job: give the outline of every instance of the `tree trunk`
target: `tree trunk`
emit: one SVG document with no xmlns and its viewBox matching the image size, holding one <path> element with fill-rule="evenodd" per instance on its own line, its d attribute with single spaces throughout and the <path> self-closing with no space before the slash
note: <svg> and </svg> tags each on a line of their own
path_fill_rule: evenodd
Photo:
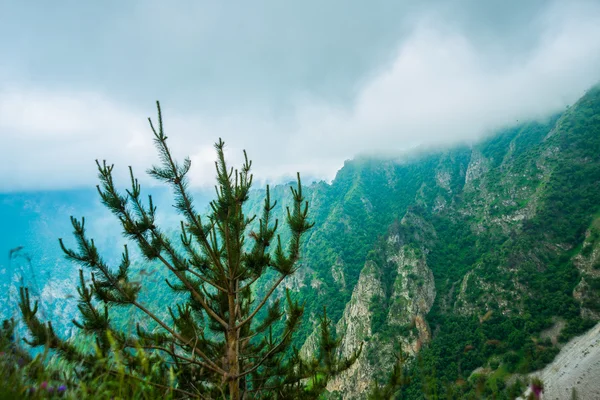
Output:
<svg viewBox="0 0 600 400">
<path fill-rule="evenodd" d="M 230 400 L 241 400 L 239 378 L 235 378 L 240 374 L 239 329 L 235 329 L 237 318 L 236 308 L 237 300 L 235 292 L 233 290 L 228 294 L 229 310 L 229 328 L 227 331 L 227 353 L 229 380 L 229 384 Z M 237 282 L 233 282 L 232 287 L 237 289 Z"/>
<path fill-rule="evenodd" d="M 240 395 L 239 378 L 232 378 L 239 374 L 239 344 L 237 336 L 237 331 L 233 330 L 229 330 L 227 334 L 228 339 L 227 342 L 228 349 L 227 350 L 227 357 L 229 365 L 229 369 L 228 371 L 230 376 L 229 380 L 229 384 L 230 400 L 240 400 Z"/>
</svg>

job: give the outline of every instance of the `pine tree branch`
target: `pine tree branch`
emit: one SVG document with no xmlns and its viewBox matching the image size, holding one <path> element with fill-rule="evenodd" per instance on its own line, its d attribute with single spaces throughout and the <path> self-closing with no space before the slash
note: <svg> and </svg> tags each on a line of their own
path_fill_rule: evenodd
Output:
<svg viewBox="0 0 600 400">
<path fill-rule="evenodd" d="M 63 249 L 67 251 L 69 255 L 78 260 L 96 267 L 100 270 L 111 283 L 114 288 L 124 296 L 127 296 L 118 282 L 116 282 L 110 273 L 108 268 L 101 259 L 97 257 L 88 259 L 83 256 L 79 256 L 75 253 L 66 249 L 63 245 Z M 186 343 L 187 341 L 171 328 L 163 321 L 133 298 L 130 303 L 142 311 L 181 342 Z M 158 254 L 158 258 L 189 288 L 192 294 L 196 293 L 195 298 L 206 308 L 208 308 L 207 312 L 212 311 L 218 319 L 218 317 L 203 300 L 201 296 L 193 289 L 187 280 L 179 274 L 177 270 L 162 256 Z M 74 225 L 76 228 L 76 232 L 83 249 L 89 254 L 93 254 L 93 244 L 88 243 L 83 230 L 83 224 L 79 225 Z M 219 367 L 206 356 L 200 349 L 194 348 L 194 350 L 200 357 L 204 358 L 214 371 L 220 374 L 227 374 L 224 370 Z M 137 235 L 140 241 L 147 243 L 147 239 L 142 235 L 138 233 Z M 124 216 L 128 221 L 132 221 L 131 217 L 125 209 Z"/>
<path fill-rule="evenodd" d="M 248 317 L 243 320 L 237 325 L 236 325 L 235 329 L 239 329 L 243 326 L 249 322 L 253 320 L 253 319 L 260 310 L 266 303 L 275 290 L 284 279 L 287 276 L 282 274 L 279 278 L 273 285 L 256 308 Z"/>
<path fill-rule="evenodd" d="M 176 268 L 165 260 L 158 251 L 157 258 L 174 273 L 177 277 L 188 289 L 196 299 L 208 313 L 225 327 L 227 326 L 224 320 L 206 303 L 202 297 L 182 274 L 179 274 Z M 140 217 L 146 222 L 148 214 L 139 200 L 140 186 L 134 178 L 131 168 L 130 173 L 132 184 L 132 191 L 128 191 L 129 196 L 132 200 Z M 174 251 L 172 247 L 152 223 L 148 223 L 148 228 L 156 240 L 159 240 L 162 247 L 167 250 L 173 260 L 178 260 L 178 256 Z M 177 175 L 177 168 L 171 156 L 168 148 L 164 142 L 166 139 L 162 133 L 162 120 L 161 118 L 160 127 L 161 136 L 163 137 L 164 151 L 171 165 L 173 174 Z M 136 221 L 132 217 L 125 207 L 122 207 L 121 212 L 122 216 L 130 223 L 136 225 Z M 153 246 L 138 230 L 134 233 L 139 241 L 143 242 L 147 246 Z M 149 210 L 153 215 L 153 209 Z M 112 188 L 115 195 L 114 186 Z"/>
<path fill-rule="evenodd" d="M 222 292 L 227 293 L 227 289 L 224 288 L 213 281 L 209 279 L 208 279 L 189 268 L 185 271 L 189 273 L 190 273 L 204 282 L 212 286 Z"/>
<path fill-rule="evenodd" d="M 285 344 L 287 339 L 292 333 L 292 331 L 287 331 L 286 333 L 279 343 L 271 349 L 265 354 L 261 360 L 248 370 L 237 375 L 235 379 L 243 377 L 255 371 L 272 355 L 276 352 L 281 349 L 281 347 Z"/>
<path fill-rule="evenodd" d="M 257 281 L 257 280 L 261 277 L 257 275 L 248 283 L 243 286 L 239 289 L 234 292 L 236 293 L 240 293 L 251 287 L 251 285 Z"/>
<path fill-rule="evenodd" d="M 104 371 L 110 374 L 118 377 L 125 376 L 153 386 L 163 389 L 168 390 L 172 390 L 186 395 L 195 398 L 200 398 L 209 400 L 211 399 L 200 394 L 189 392 L 185 390 L 156 383 L 154 382 L 148 381 L 142 378 L 127 373 L 123 371 L 116 371 L 109 369 L 105 369 Z"/>
<path fill-rule="evenodd" d="M 181 282 L 187 287 L 190 292 L 194 297 L 201 305 L 205 311 L 226 329 L 229 327 L 228 323 L 217 314 L 205 301 L 202 295 L 196 291 L 187 279 L 181 274 L 177 271 L 175 267 L 168 262 L 164 257 L 159 254 L 157 257 L 170 271 L 174 273 Z M 160 240 L 163 245 L 172 256 L 176 256 L 171 246 L 166 243 L 163 239 L 162 236 L 153 229 L 152 232 L 157 239 Z M 143 236 L 140 236 L 142 240 L 147 241 Z"/>
<path fill-rule="evenodd" d="M 131 304 L 138 308 L 171 334 L 174 337 L 184 343 L 188 342 L 153 313 L 135 300 L 133 300 Z M 194 347 L 193 351 L 206 360 L 206 366 L 215 372 L 221 374 L 225 374 L 225 371 L 218 367 L 215 363 L 210 360 L 211 359 L 199 349 Z M 98 260 L 99 264 L 103 266 L 101 270 L 105 275 L 107 279 L 111 281 L 112 286 L 118 291 L 125 295 L 119 284 L 114 279 L 110 273 L 108 273 L 108 269 L 102 261 Z M 85 243 L 89 252 L 90 249 L 85 239 L 83 231 L 80 231 L 82 243 Z M 177 272 L 172 266 L 168 265 L 168 266 L 177 276 Z M 161 255 L 160 257 L 164 263 L 169 264 Z M 144 241 L 145 238 L 141 237 Z"/>
<path fill-rule="evenodd" d="M 138 346 L 144 349 L 158 350 L 169 354 L 172 358 L 176 358 L 187 362 L 188 363 L 193 364 L 209 369 L 214 372 L 216 372 L 209 366 L 205 363 L 201 361 L 189 358 L 182 355 L 176 353 L 166 348 L 160 346 L 152 345 L 138 345 L 136 346 L 130 345 L 126 347 L 136 348 Z"/>
<path fill-rule="evenodd" d="M 161 320 L 151 312 L 142 305 L 136 302 L 132 303 L 138 308 L 145 313 L 162 327 L 170 333 L 173 337 L 177 339 L 188 346 L 190 341 L 182 337 L 175 331 L 169 327 Z M 212 361 L 210 359 L 206 354 L 196 347 L 193 347 L 193 351 L 205 360 L 206 360 L 207 366 L 213 371 L 222 375 L 226 375 L 226 371 L 222 369 Z"/>
<path fill-rule="evenodd" d="M 103 200 L 119 218 L 125 226 L 136 227 L 130 231 L 125 230 L 127 234 L 134 236 L 143 249 L 148 248 L 153 249 L 152 245 L 137 227 L 138 225 L 126 207 L 126 199 L 118 194 L 114 186 L 112 175 L 112 167 L 104 167 L 97 163 L 104 186 L 104 193 L 98 186 L 98 190 Z M 178 278 L 188 289 L 193 296 L 210 315 L 224 327 L 227 327 L 227 323 L 205 302 L 203 298 L 193 287 L 186 278 L 179 273 L 157 250 L 153 256 L 161 261 L 169 270 L 175 274 Z M 172 247 L 166 242 L 153 224 L 150 224 L 145 228 L 151 231 L 155 239 L 159 240 L 161 245 L 166 249 L 172 257 L 176 257 Z M 139 195 L 140 187 L 134 180 L 132 171 L 131 178 L 134 186 L 129 194 L 130 197 Z M 142 205 L 138 202 L 136 202 L 140 214 L 144 217 L 145 213 Z M 102 273 L 108 274 L 105 267 Z"/>
<path fill-rule="evenodd" d="M 177 166 L 166 143 L 167 138 L 164 134 L 160 104 L 157 100 L 157 104 L 159 119 L 159 132 L 156 131 L 149 117 L 149 122 L 155 136 L 157 145 L 162 154 L 164 154 L 165 161 L 174 175 L 170 182 L 176 190 L 176 194 L 181 197 L 183 204 L 183 211 L 192 225 L 194 225 L 198 233 L 204 232 L 201 222 L 195 212 L 191 201 L 185 189 L 185 174 L 182 176 L 179 175 Z M 213 250 L 206 238 L 205 234 L 195 236 L 200 239 L 200 241 L 204 249 L 211 258 L 214 264 L 224 270 L 223 266 L 219 258 Z"/>
</svg>

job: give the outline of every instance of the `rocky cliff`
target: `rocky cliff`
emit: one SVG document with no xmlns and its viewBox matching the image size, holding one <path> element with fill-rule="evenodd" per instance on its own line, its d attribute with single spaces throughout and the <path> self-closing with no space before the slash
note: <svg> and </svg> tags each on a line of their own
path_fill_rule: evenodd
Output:
<svg viewBox="0 0 600 400">
<path fill-rule="evenodd" d="M 337 319 L 337 334 L 343 335 L 342 354 L 347 355 L 364 342 L 362 355 L 352 368 L 329 383 L 328 390 L 345 398 L 362 398 L 373 381 L 383 381 L 393 365 L 394 354 L 401 350 L 410 356 L 422 353 L 422 374 L 431 374 L 434 382 L 468 382 L 456 390 L 470 393 L 469 375 L 479 367 L 499 375 L 531 370 L 550 362 L 563 342 L 592 326 L 600 317 L 600 255 L 599 242 L 600 180 L 600 90 L 594 89 L 567 111 L 542 121 L 528 123 L 504 130 L 484 142 L 439 153 L 425 153 L 411 158 L 379 160 L 359 159 L 346 163 L 331 186 L 320 186 L 321 207 L 314 211 L 317 223 L 306 248 L 305 262 L 323 282 L 317 295 L 297 292 L 312 304 L 322 304 L 323 295 L 333 316 Z M 563 328 L 548 345 L 542 333 L 559 320 Z M 307 333 L 306 352 L 315 344 L 316 337 Z"/>
</svg>

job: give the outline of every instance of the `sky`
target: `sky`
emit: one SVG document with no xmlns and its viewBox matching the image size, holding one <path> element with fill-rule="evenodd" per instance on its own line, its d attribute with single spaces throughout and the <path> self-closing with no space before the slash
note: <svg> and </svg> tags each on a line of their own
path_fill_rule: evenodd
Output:
<svg viewBox="0 0 600 400">
<path fill-rule="evenodd" d="M 191 183 L 197 188 L 214 185 L 214 143 L 220 136 L 227 144 L 228 158 L 239 165 L 243 148 L 249 152 L 257 182 L 275 182 L 295 176 L 296 171 L 311 179 L 332 179 L 345 160 L 360 154 L 395 153 L 418 146 L 447 146 L 477 140 L 517 121 L 543 118 L 572 104 L 600 79 L 600 1 L 584 0 L 496 0 L 351 1 L 343 0 L 287 2 L 278 1 L 128 0 L 35 2 L 0 0 L 0 192 L 28 191 L 93 187 L 97 181 L 94 159 L 107 159 L 122 178 L 131 164 L 143 183 L 146 168 L 158 161 L 146 117 L 156 117 L 155 100 L 161 100 L 166 133 L 175 155 L 192 157 Z"/>
</svg>

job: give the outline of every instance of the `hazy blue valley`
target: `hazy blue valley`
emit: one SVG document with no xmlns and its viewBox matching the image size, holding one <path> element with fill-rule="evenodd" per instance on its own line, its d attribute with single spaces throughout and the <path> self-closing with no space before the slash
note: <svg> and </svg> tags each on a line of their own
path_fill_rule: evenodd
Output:
<svg viewBox="0 0 600 400">
<path fill-rule="evenodd" d="M 414 152 L 397 158 L 357 158 L 347 161 L 331 183 L 317 182 L 303 187 L 315 226 L 303 240 L 300 270 L 283 282 L 294 298 L 306 304 L 304 323 L 293 341 L 304 355 L 316 351 L 317 319 L 324 305 L 342 340 L 339 352 L 348 356 L 363 342 L 362 354 L 350 368 L 327 384 L 328 398 L 364 398 L 374 381 L 385 382 L 395 363 L 394 354 L 401 350 L 408 358 L 404 368 L 411 380 L 398 391 L 401 398 L 481 397 L 513 398 L 524 390 L 512 378 L 545 368 L 569 340 L 592 329 L 600 318 L 600 92 L 597 87 L 565 111 L 545 120 L 523 123 L 500 131 L 481 142 L 437 151 Z M 89 234 L 108 261 L 117 262 L 125 238 L 119 234 L 119 225 L 101 203 L 91 182 L 89 188 L 79 190 L 0 194 L 0 277 L 3 318 L 19 315 L 16 301 L 19 278 L 41 299 L 41 310 L 63 337 L 76 333 L 70 320 L 77 316 L 76 284 L 78 267 L 65 260 L 57 238 L 72 242 L 70 216 L 85 216 Z M 138 260 L 133 265 L 150 307 L 166 313 L 163 304 L 171 298 L 157 291 L 167 272 Z M 164 230 L 175 232 L 179 220 L 170 204 L 167 190 L 154 189 L 158 219 Z M 291 197 L 287 184 L 271 188 L 271 197 L 279 202 L 273 214 L 282 221 Z M 265 188 L 255 189 L 246 205 L 248 214 L 260 213 Z M 212 193 L 197 193 L 197 209 L 206 210 Z M 258 280 L 255 293 L 266 292 L 266 279 Z M 113 316 L 125 327 L 127 318 Z M 280 287 L 274 296 L 285 295 Z"/>
</svg>

